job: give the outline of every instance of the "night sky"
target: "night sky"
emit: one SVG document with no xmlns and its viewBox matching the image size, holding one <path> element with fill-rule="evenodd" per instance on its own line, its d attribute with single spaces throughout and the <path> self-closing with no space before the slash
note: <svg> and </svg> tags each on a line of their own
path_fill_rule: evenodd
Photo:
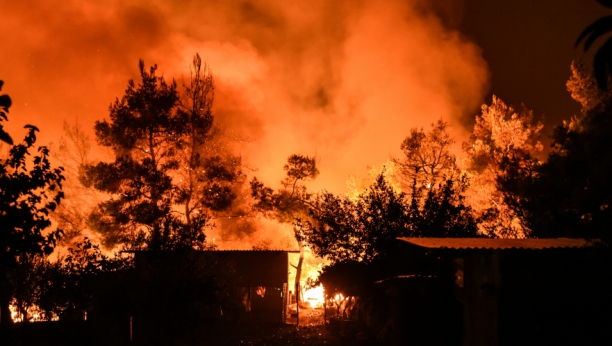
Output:
<svg viewBox="0 0 612 346">
<path fill-rule="evenodd" d="M 459 30 L 476 42 L 483 49 L 482 53 L 489 66 L 490 74 L 490 90 L 486 98 L 487 103 L 491 103 L 491 95 L 495 94 L 507 103 L 517 105 L 523 103 L 537 115 L 544 115 L 546 126 L 543 131 L 549 136 L 554 126 L 580 112 L 579 104 L 570 97 L 565 85 L 571 73 L 570 68 L 572 60 L 581 59 L 585 64 L 590 66 L 593 52 L 584 53 L 582 47 L 574 49 L 575 40 L 585 28 L 599 18 L 610 14 L 609 10 L 594 1 L 576 0 L 556 1 L 552 0 L 530 1 L 517 0 L 499 1 L 465 0 L 462 19 L 458 26 Z"/>
</svg>

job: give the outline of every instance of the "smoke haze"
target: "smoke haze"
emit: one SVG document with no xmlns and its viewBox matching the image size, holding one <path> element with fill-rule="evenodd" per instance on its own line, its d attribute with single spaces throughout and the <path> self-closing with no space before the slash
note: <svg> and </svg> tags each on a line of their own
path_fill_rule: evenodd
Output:
<svg viewBox="0 0 612 346">
<path fill-rule="evenodd" d="M 158 64 L 160 73 L 180 84 L 196 51 L 208 63 L 216 79 L 214 118 L 231 133 L 247 141 L 238 148 L 246 161 L 259 169 L 254 174 L 267 184 L 277 188 L 284 175 L 282 168 L 289 154 L 317 155 L 321 175 L 308 188 L 344 194 L 347 174 L 366 175 L 366 166 L 385 162 L 390 155 L 400 156 L 399 146 L 412 127 L 424 127 L 441 118 L 452 124 L 459 145 L 469 131 L 461 127 L 462 119 L 475 116 L 488 90 L 488 69 L 479 48 L 452 28 L 460 19 L 461 1 L 433 1 L 435 8 L 423 0 L 403 1 L 360 0 L 356 1 L 246 1 L 242 0 L 194 1 L 43 1 L 21 0 L 3 8 L 3 48 L 0 54 L 0 78 L 5 81 L 4 91 L 14 100 L 6 130 L 18 141 L 23 134 L 22 126 L 29 123 L 41 128 L 39 145 L 58 140 L 64 118 L 72 122 L 76 117 L 85 128 L 92 129 L 95 121 L 107 117 L 110 103 L 124 94 L 128 79 L 138 80 L 138 59 L 143 59 L 146 66 Z"/>
</svg>

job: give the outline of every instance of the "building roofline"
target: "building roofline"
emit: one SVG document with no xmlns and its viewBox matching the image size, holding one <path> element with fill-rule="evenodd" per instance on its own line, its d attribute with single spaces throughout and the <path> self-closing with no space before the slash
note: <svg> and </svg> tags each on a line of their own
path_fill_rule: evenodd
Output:
<svg viewBox="0 0 612 346">
<path fill-rule="evenodd" d="M 563 238 L 553 238 L 535 239 L 531 238 L 521 239 L 500 239 L 478 238 L 428 238 L 406 237 L 400 237 L 396 239 L 424 248 L 436 249 L 471 250 L 497 250 L 520 249 L 536 250 L 562 248 L 583 248 L 593 246 L 595 242 L 583 239 Z"/>
<path fill-rule="evenodd" d="M 201 253 L 208 252 L 250 252 L 283 253 L 299 253 L 299 250 L 237 250 L 234 249 L 230 250 L 189 250 L 187 251 L 199 252 L 203 252 Z M 174 252 L 177 250 L 125 250 L 120 253 L 145 253 L 143 252 L 152 253 L 154 252 L 159 253 L 166 252 L 171 253 L 169 252 Z"/>
</svg>

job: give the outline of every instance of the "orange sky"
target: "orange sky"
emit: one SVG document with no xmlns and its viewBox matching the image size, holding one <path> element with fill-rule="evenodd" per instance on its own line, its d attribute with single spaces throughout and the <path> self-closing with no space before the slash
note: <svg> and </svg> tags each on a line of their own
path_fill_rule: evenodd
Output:
<svg viewBox="0 0 612 346">
<path fill-rule="evenodd" d="M 320 159 L 321 175 L 312 188 L 344 193 L 346 174 L 365 174 L 367 165 L 383 163 L 390 154 L 399 154 L 399 144 L 413 126 L 424 126 L 440 118 L 456 124 L 459 118 L 474 116 L 487 91 L 488 71 L 479 48 L 456 32 L 446 28 L 422 1 L 305 1 L 300 3 L 281 1 L 175 1 L 107 1 L 18 1 L 4 11 L 2 26 L 5 43 L 0 56 L 0 76 L 5 82 L 5 90 L 14 100 L 7 129 L 18 140 L 23 124 L 30 123 L 41 127 L 40 145 L 56 140 L 64 120 L 77 120 L 87 128 L 108 115 L 108 106 L 117 97 L 121 97 L 130 78 L 137 78 L 137 62 L 140 57 L 148 64 L 156 63 L 166 78 L 180 81 L 194 53 L 198 52 L 209 64 L 214 74 L 217 88 L 215 114 L 219 122 L 251 141 L 241 149 L 247 161 L 259 168 L 257 175 L 270 184 L 278 184 L 284 162 L 291 153 L 316 154 Z M 458 125 L 455 129 L 459 142 L 465 134 Z"/>
<path fill-rule="evenodd" d="M 366 175 L 366 166 L 386 161 L 390 154 L 398 156 L 400 144 L 411 128 L 425 126 L 441 118 L 453 124 L 458 148 L 468 132 L 459 125 L 461 120 L 476 115 L 488 89 L 489 71 L 478 46 L 447 26 L 429 9 L 425 0 L 401 1 L 281 1 L 128 1 L 43 1 L 21 0 L 4 9 L 0 27 L 4 42 L 0 55 L 0 78 L 6 82 L 3 91 L 12 97 L 13 103 L 6 128 L 16 141 L 22 137 L 24 124 L 34 124 L 40 128 L 39 145 L 57 142 L 64 118 L 72 123 L 77 119 L 86 129 L 92 129 L 95 121 L 107 117 L 110 103 L 123 95 L 128 79 L 138 79 L 138 59 L 142 58 L 146 65 L 158 64 L 160 72 L 168 79 L 175 78 L 179 84 L 197 51 L 212 69 L 216 82 L 215 115 L 218 122 L 241 137 L 250 140 L 239 148 L 245 160 L 259 169 L 254 175 L 275 188 L 284 175 L 282 168 L 290 153 L 318 155 L 321 174 L 309 187 L 313 190 L 325 189 L 343 195 L 347 174 Z M 451 11 L 461 2 L 449 0 L 444 2 Z"/>
</svg>

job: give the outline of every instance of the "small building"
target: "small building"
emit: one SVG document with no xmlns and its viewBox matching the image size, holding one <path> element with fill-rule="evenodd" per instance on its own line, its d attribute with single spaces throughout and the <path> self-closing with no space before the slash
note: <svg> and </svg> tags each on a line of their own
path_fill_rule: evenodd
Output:
<svg viewBox="0 0 612 346">
<path fill-rule="evenodd" d="M 437 275 L 446 276 L 448 280 L 440 280 L 453 286 L 449 291 L 459 303 L 463 311 L 462 332 L 463 345 L 500 345 L 583 344 L 588 338 L 599 334 L 610 322 L 610 313 L 600 298 L 607 296 L 602 274 L 592 262 L 593 257 L 589 254 L 594 244 L 584 239 L 495 239 L 473 238 L 397 238 L 407 245 L 406 251 L 425 255 L 437 259 L 440 264 Z M 605 319 L 598 318 L 603 314 L 609 317 Z"/>
<path fill-rule="evenodd" d="M 232 280 L 231 285 L 236 288 L 235 305 L 241 306 L 238 316 L 241 320 L 250 319 L 260 321 L 286 321 L 288 283 L 289 271 L 289 253 L 295 253 L 300 251 L 286 250 L 212 250 L 208 251 L 188 252 L 199 259 L 205 267 L 208 262 L 218 271 L 231 274 Z M 184 254 L 171 251 L 133 251 L 136 270 L 142 270 L 161 263 L 171 266 L 181 263 L 177 258 L 184 258 Z M 224 311 L 225 316 L 229 314 L 236 315 L 236 311 Z"/>
</svg>

